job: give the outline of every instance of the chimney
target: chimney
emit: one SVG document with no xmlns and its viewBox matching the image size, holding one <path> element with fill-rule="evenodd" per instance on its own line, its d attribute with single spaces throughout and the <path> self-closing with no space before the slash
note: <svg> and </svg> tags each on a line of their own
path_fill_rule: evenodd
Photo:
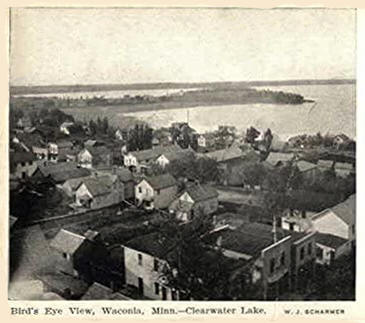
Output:
<svg viewBox="0 0 365 323">
<path fill-rule="evenodd" d="M 216 243 L 218 247 L 221 247 L 222 243 L 222 236 L 219 236 L 217 239 Z"/>
</svg>

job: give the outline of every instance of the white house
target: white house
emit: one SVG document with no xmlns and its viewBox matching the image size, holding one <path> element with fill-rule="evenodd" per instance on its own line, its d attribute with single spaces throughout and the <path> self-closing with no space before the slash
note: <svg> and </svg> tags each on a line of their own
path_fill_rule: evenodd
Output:
<svg viewBox="0 0 365 323">
<path fill-rule="evenodd" d="M 135 187 L 135 195 L 136 203 L 140 205 L 144 204 L 145 208 L 150 209 L 156 208 L 157 209 L 163 209 L 168 207 L 176 195 L 177 193 L 177 183 L 174 177 L 169 174 L 163 174 L 157 176 L 149 177 L 142 179 Z"/>
<path fill-rule="evenodd" d="M 330 265 L 334 260 L 347 253 L 348 253 L 349 249 L 350 241 L 334 235 L 330 234 L 321 233 L 317 233 L 316 238 L 316 263 L 323 265 Z"/>
<path fill-rule="evenodd" d="M 356 194 L 350 196 L 347 200 L 331 208 L 325 210 L 311 217 L 313 229 L 321 233 L 331 234 L 348 240 L 353 241 L 356 239 L 355 218 L 355 206 Z"/>
<path fill-rule="evenodd" d="M 164 168 L 173 161 L 182 159 L 193 155 L 194 153 L 195 152 L 191 149 L 189 148 L 180 151 L 163 153 L 156 159 L 156 163 L 162 167 L 163 168 Z"/>
<path fill-rule="evenodd" d="M 84 242 L 85 241 L 85 237 L 72 232 L 68 231 L 62 228 L 53 239 L 50 244 L 50 246 L 56 253 L 60 259 L 63 259 L 62 270 L 76 276 L 78 275 L 77 271 L 74 268 L 74 257 L 75 253 Z"/>
<path fill-rule="evenodd" d="M 10 154 L 10 173 L 15 175 L 16 177 L 25 179 L 24 178 L 32 176 L 34 172 L 35 172 L 37 168 L 37 164 L 35 161 L 35 157 L 32 153 L 28 152 L 15 152 Z"/>
<path fill-rule="evenodd" d="M 170 241 L 164 236 L 160 235 L 157 233 L 150 233 L 150 234 L 139 236 L 131 240 L 124 244 L 124 259 L 126 284 L 138 288 L 139 295 L 149 299 L 158 300 L 179 300 L 179 295 L 178 291 L 170 287 L 166 278 L 163 273 L 165 266 L 169 266 L 167 260 L 169 248 L 173 246 L 171 241 Z"/>
<path fill-rule="evenodd" d="M 197 184 L 188 186 L 185 190 L 176 200 L 172 202 L 169 208 L 170 210 L 175 212 L 178 218 L 183 221 L 187 221 L 191 219 L 194 215 L 198 215 L 201 211 L 205 214 L 211 214 L 218 210 L 218 194 L 216 190 L 211 187 L 204 185 Z"/>
<path fill-rule="evenodd" d="M 145 150 L 130 152 L 124 155 L 124 166 L 129 168 L 134 171 L 140 172 L 142 168 L 147 166 L 151 163 L 156 162 L 157 158 L 161 156 L 162 154 L 173 153 L 177 152 L 182 151 L 181 147 L 177 145 L 171 145 L 169 146 L 160 146 Z"/>
</svg>

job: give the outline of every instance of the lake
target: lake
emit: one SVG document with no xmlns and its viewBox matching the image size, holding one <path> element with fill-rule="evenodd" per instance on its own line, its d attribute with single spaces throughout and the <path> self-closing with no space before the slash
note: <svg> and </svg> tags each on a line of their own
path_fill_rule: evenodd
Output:
<svg viewBox="0 0 365 323">
<path fill-rule="evenodd" d="M 237 127 L 240 131 L 244 131 L 248 126 L 253 126 L 259 129 L 270 129 L 284 139 L 297 134 L 314 134 L 319 132 L 323 134 L 330 133 L 334 134 L 343 133 L 355 139 L 356 117 L 356 84 L 341 84 L 339 85 L 315 85 L 255 87 L 259 89 L 267 89 L 302 94 L 305 98 L 315 100 L 315 103 L 306 103 L 299 105 L 267 104 L 252 104 L 217 106 L 205 106 L 180 109 L 134 112 L 130 113 L 117 113 L 117 117 L 132 116 L 147 122 L 154 127 L 168 126 L 173 122 L 186 121 L 189 117 L 189 124 L 199 132 L 205 132 L 217 129 L 218 125 L 228 125 Z"/>
</svg>

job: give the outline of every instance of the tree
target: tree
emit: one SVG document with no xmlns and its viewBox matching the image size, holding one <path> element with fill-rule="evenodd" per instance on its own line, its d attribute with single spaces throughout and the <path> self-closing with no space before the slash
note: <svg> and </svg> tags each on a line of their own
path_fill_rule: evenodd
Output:
<svg viewBox="0 0 365 323">
<path fill-rule="evenodd" d="M 206 158 L 198 158 L 192 154 L 180 159 L 174 160 L 166 166 L 166 171 L 171 174 L 176 178 L 180 178 L 182 177 L 187 178 L 191 180 L 197 180 L 202 183 L 204 183 L 218 180 L 219 174 L 218 164 L 215 160 Z"/>
<path fill-rule="evenodd" d="M 171 287 L 179 290 L 181 299 L 210 300 L 227 300 L 236 298 L 242 293 L 242 289 L 231 288 L 242 285 L 237 278 L 241 278 L 238 274 L 235 282 L 232 282 L 232 262 L 237 263 L 241 261 L 227 258 L 218 250 L 206 247 L 205 238 L 213 228 L 211 217 L 201 213 L 190 222 L 182 225 L 174 218 L 169 218 L 164 224 L 160 226 L 160 233 L 167 238 L 173 245 L 166 256 L 168 263 L 163 269 L 161 275 L 167 278 L 168 284 Z"/>
<path fill-rule="evenodd" d="M 251 127 L 247 129 L 246 133 L 245 140 L 247 143 L 254 143 L 256 138 L 260 135 L 260 132 L 258 130 L 251 126 Z"/>
<path fill-rule="evenodd" d="M 262 164 L 258 163 L 252 163 L 244 165 L 240 170 L 239 173 L 242 179 L 242 182 L 247 184 L 252 187 L 256 186 L 257 185 L 262 185 L 263 182 L 266 176 L 266 170 L 264 166 Z"/>
</svg>

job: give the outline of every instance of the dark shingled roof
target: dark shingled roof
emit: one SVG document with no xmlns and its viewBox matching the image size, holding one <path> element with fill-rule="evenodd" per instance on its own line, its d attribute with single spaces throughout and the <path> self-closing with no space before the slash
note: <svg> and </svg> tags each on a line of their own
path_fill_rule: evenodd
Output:
<svg viewBox="0 0 365 323">
<path fill-rule="evenodd" d="M 212 233 L 208 238 L 208 242 L 212 243 L 216 243 L 218 237 L 221 237 L 221 247 L 227 250 L 230 250 L 245 254 L 253 257 L 258 255 L 261 251 L 274 243 L 272 228 L 272 226 L 259 223 L 246 223 L 234 230 L 227 228 Z M 278 228 L 277 229 L 277 241 L 289 236 L 291 236 L 294 241 L 298 240 L 306 235 L 306 233 L 292 232 Z"/>
<path fill-rule="evenodd" d="M 197 202 L 218 197 L 218 193 L 214 188 L 210 187 L 211 186 L 196 184 L 198 185 L 192 185 L 187 187 L 185 190 L 195 202 Z"/>
<path fill-rule="evenodd" d="M 127 247 L 156 257 L 161 259 L 165 259 L 165 257 L 169 252 L 174 245 L 175 247 L 175 242 L 163 235 L 157 232 L 153 232 L 145 235 L 139 236 L 123 244 Z"/>
<path fill-rule="evenodd" d="M 49 176 L 56 182 L 62 182 L 68 180 L 68 179 L 84 177 L 88 176 L 91 174 L 89 170 L 84 168 L 77 167 L 77 164 L 72 162 L 64 162 L 62 163 L 56 163 L 58 164 L 44 166 L 40 165 L 39 169 L 41 172 L 45 177 Z"/>
<path fill-rule="evenodd" d="M 107 287 L 96 282 L 94 282 L 80 300 L 131 300 L 131 299 L 117 292 L 113 292 L 113 290 Z"/>
<path fill-rule="evenodd" d="M 172 175 L 168 174 L 164 174 L 155 176 L 152 177 L 148 177 L 144 179 L 155 189 L 161 189 L 173 186 L 177 184 L 176 180 L 175 179 Z"/>
<path fill-rule="evenodd" d="M 348 240 L 342 238 L 331 234 L 328 234 L 317 232 L 316 237 L 316 242 L 325 246 L 332 247 L 330 248 L 336 249 L 341 246 L 348 242 Z"/>
<path fill-rule="evenodd" d="M 237 147 L 233 147 L 233 148 L 224 149 L 202 154 L 201 157 L 204 157 L 216 160 L 218 162 L 222 162 L 241 157 L 244 155 L 241 149 Z"/>
<path fill-rule="evenodd" d="M 30 152 L 15 152 L 10 154 L 10 160 L 12 164 L 17 164 L 22 162 L 26 162 L 33 161 L 36 159 L 34 154 Z"/>
<path fill-rule="evenodd" d="M 104 177 L 100 177 L 92 178 L 93 177 L 87 178 L 80 183 L 80 187 L 84 183 L 85 185 L 90 192 L 94 197 L 108 194 L 111 192 L 112 178 L 108 176 L 102 176 Z"/>
<path fill-rule="evenodd" d="M 162 154 L 164 156 L 170 161 L 178 160 L 181 159 L 186 158 L 193 155 L 194 153 L 195 152 L 191 149 L 187 149 L 179 151 L 171 152 L 170 152 Z"/>
</svg>

